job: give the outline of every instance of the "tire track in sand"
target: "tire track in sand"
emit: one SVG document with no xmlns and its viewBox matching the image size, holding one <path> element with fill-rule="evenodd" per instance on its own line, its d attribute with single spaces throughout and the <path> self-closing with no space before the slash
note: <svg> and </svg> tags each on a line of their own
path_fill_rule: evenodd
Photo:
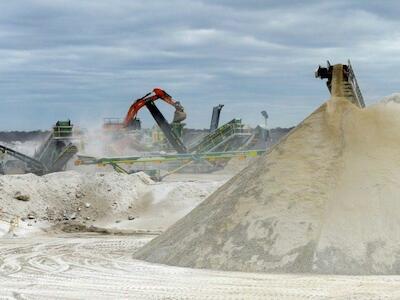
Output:
<svg viewBox="0 0 400 300">
<path fill-rule="evenodd" d="M 386 299 L 400 297 L 400 276 L 338 276 L 316 275 L 288 275 L 200 270 L 152 264 L 132 259 L 133 253 L 154 236 L 107 236 L 82 234 L 73 236 L 59 237 L 48 237 L 17 239 L 2 239 L 0 245 L 0 298 L 5 297 L 11 299 L 65 299 L 80 298 L 113 299 L 120 298 L 143 299 L 317 299 L 347 298 L 358 299 Z"/>
</svg>

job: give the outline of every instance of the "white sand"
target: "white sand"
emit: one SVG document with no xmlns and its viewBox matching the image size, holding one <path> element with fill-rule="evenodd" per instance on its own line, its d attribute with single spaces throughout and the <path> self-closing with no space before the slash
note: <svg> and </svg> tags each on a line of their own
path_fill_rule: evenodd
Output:
<svg viewBox="0 0 400 300">
<path fill-rule="evenodd" d="M 41 177 L 32 174 L 0 176 L 0 236 L 8 231 L 9 222 L 14 216 L 22 219 L 15 233 L 19 235 L 26 231 L 26 225 L 44 227 L 57 224 L 77 224 L 89 227 L 93 226 L 103 228 L 135 232 L 143 230 L 161 232 L 187 213 L 224 182 L 215 180 L 188 182 L 166 182 L 156 183 L 143 173 L 128 175 L 114 173 L 106 173 L 84 174 L 72 171 L 49 174 Z M 15 199 L 16 192 L 30 197 L 28 202 Z M 28 219 L 29 215 L 33 219 Z"/>
<path fill-rule="evenodd" d="M 132 259 L 132 254 L 150 239 L 146 236 L 137 237 L 105 236 L 81 234 L 75 236 L 41 237 L 6 239 L 0 240 L 0 299 L 169 299 L 305 299 L 398 299 L 400 295 L 400 278 L 396 276 L 363 276 L 301 275 L 288 275 L 257 273 L 229 272 L 183 268 L 152 264 Z"/>
<path fill-rule="evenodd" d="M 310 272 L 340 274 L 400 274 L 400 105 L 392 102 L 380 104 L 361 110 L 343 98 L 335 97 L 323 105 L 305 120 L 268 154 L 236 176 L 184 218 L 171 227 L 168 231 L 145 246 L 135 257 L 149 261 L 181 266 L 243 271 L 284 272 Z"/>
</svg>

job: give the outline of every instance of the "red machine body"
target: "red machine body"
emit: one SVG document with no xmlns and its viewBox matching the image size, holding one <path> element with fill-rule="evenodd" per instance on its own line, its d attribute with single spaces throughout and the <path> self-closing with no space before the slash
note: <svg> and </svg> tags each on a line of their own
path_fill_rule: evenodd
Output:
<svg viewBox="0 0 400 300">
<path fill-rule="evenodd" d="M 153 102 L 159 99 L 164 101 L 174 107 L 175 107 L 175 111 L 174 118 L 173 122 L 180 122 L 186 119 L 186 114 L 184 110 L 179 101 L 174 100 L 168 93 L 163 90 L 159 88 L 155 88 L 152 92 L 147 94 L 141 98 L 137 99 L 130 107 L 127 113 L 123 123 L 126 128 L 134 120 L 135 120 L 139 110 L 143 107 L 149 102 Z"/>
</svg>

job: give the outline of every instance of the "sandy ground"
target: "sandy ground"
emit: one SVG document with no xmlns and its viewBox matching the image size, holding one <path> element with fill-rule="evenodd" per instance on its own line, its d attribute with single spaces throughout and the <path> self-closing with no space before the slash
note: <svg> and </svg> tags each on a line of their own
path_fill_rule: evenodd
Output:
<svg viewBox="0 0 400 300">
<path fill-rule="evenodd" d="M 0 246 L 0 299 L 128 299 L 279 299 L 387 299 L 400 297 L 400 276 L 363 276 L 295 275 L 274 275 L 259 273 L 225 272 L 184 268 L 153 264 L 133 259 L 132 254 L 152 237 L 148 236 L 120 236 L 87 234 L 24 238 L 2 239 Z"/>
<path fill-rule="evenodd" d="M 19 237 L 26 233 L 25 227 L 36 228 L 57 225 L 76 225 L 108 229 L 114 231 L 144 231 L 159 232 L 164 230 L 190 211 L 227 180 L 222 177 L 218 178 L 212 176 L 208 178 L 203 174 L 174 179 L 172 175 L 169 181 L 161 182 L 154 182 L 146 175 L 142 173 L 129 175 L 119 174 L 114 172 L 85 174 L 74 171 L 49 174 L 41 177 L 32 174 L 0 176 L 0 237 L 8 233 L 10 219 L 18 217 L 20 221 L 14 232 Z M 27 197 L 27 201 L 18 200 L 17 195 Z"/>
<path fill-rule="evenodd" d="M 151 263 L 134 259 L 134 253 L 157 235 L 119 235 L 87 233 L 67 233 L 49 228 L 48 220 L 39 219 L 21 222 L 15 238 L 6 237 L 0 238 L 0 299 L 400 299 L 400 276 L 348 276 L 305 274 L 275 274 L 219 271 L 178 267 Z M 168 204 L 171 200 L 178 199 L 177 195 L 185 195 L 181 200 L 188 199 L 182 184 L 195 186 L 199 188 L 196 195 L 200 197 L 206 191 L 210 192 L 230 178 L 231 174 L 192 175 L 184 174 L 177 174 L 166 179 L 164 183 L 147 185 L 143 184 L 144 193 L 130 199 L 118 198 L 118 207 L 124 208 L 122 204 L 140 200 L 151 190 L 153 202 L 159 207 L 160 203 Z M 82 208 L 84 211 L 94 209 L 95 197 L 90 198 L 93 184 L 83 184 L 79 181 L 85 195 L 75 201 L 82 202 L 90 201 L 93 205 L 89 208 Z M 118 223 L 105 217 L 104 221 L 107 228 L 123 229 L 127 227 L 131 228 L 134 223 L 124 219 Z M 28 202 L 17 202 L 21 209 L 15 212 L 24 212 L 24 205 L 31 204 L 41 199 L 31 192 L 32 199 Z M 5 204 L 13 200 L 14 190 L 10 189 L 10 197 L 2 196 Z M 154 223 L 155 220 L 161 221 L 159 214 L 153 219 L 143 213 L 142 218 Z M 122 187 L 125 192 L 126 186 L 121 183 L 122 178 L 117 178 L 118 185 L 113 182 L 113 189 L 118 186 Z M 9 224 L 0 221 L 0 232 L 8 230 Z M 104 194 L 109 194 L 108 186 L 104 185 Z M 167 208 L 175 208 L 179 201 Z M 141 224 L 147 228 L 149 221 Z M 100 176 L 95 183 L 102 182 Z M 110 211 L 114 216 L 116 208 Z M 219 180 L 219 184 L 209 184 Z M 149 215 L 155 211 L 149 210 Z"/>
</svg>

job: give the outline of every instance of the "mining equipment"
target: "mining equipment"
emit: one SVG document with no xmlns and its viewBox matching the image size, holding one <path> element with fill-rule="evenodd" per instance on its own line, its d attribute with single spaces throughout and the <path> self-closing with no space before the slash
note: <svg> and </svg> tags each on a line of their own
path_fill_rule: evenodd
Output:
<svg viewBox="0 0 400 300">
<path fill-rule="evenodd" d="M 158 141 L 162 141 L 164 137 L 178 154 L 171 153 L 166 156 L 162 155 L 161 160 L 159 154 L 146 155 L 139 157 L 112 157 L 100 159 L 86 156 L 78 156 L 77 165 L 88 164 L 107 162 L 106 164 L 110 165 L 118 172 L 130 172 L 121 168 L 120 164 L 128 164 L 141 163 L 141 164 L 166 162 L 172 171 L 167 172 L 170 174 L 184 169 L 199 172 L 209 172 L 221 168 L 230 158 L 248 156 L 248 154 L 243 155 L 244 152 L 235 152 L 236 150 L 245 151 L 253 135 L 250 129 L 244 127 L 240 119 L 234 119 L 219 127 L 219 122 L 221 110 L 224 105 L 221 104 L 214 107 L 209 132 L 191 140 L 191 144 L 185 145 L 183 141 L 183 122 L 186 118 L 186 114 L 184 109 L 180 102 L 174 99 L 166 92 L 159 88 L 155 88 L 153 91 L 134 101 L 130 107 L 123 121 L 116 121 L 110 120 L 105 127 L 121 129 L 138 129 L 139 120 L 137 116 L 141 108 L 146 107 L 153 117 L 162 133 L 162 134 L 154 127 L 152 131 L 152 139 Z M 175 111 L 173 121 L 169 123 L 154 103 L 160 99 L 174 107 Z"/>
<path fill-rule="evenodd" d="M 0 145 L 0 152 L 8 155 L 14 158 L 16 160 L 5 160 L 3 157 L 2 170 L 3 173 L 13 173 L 16 167 L 25 173 L 30 172 L 39 175 L 43 175 L 48 173 L 62 171 L 70 159 L 78 152 L 78 148 L 74 141 L 73 132 L 73 125 L 70 120 L 65 121 L 57 121 L 52 130 L 45 140 L 35 152 L 34 156 L 32 157 L 2 145 Z"/>
<path fill-rule="evenodd" d="M 213 107 L 212 118 L 211 117 L 210 132 L 216 131 L 215 130 L 219 127 L 219 123 L 221 111 L 224 106 L 223 104 L 219 104 L 218 106 Z"/>
<path fill-rule="evenodd" d="M 266 143 L 268 143 L 268 142 L 270 138 L 270 134 L 268 128 L 268 117 L 269 119 L 268 113 L 264 110 L 260 112 L 262 113 L 261 114 L 264 119 L 265 131 L 264 129 L 262 136 L 263 134 L 263 138 Z"/>
<path fill-rule="evenodd" d="M 360 89 L 353 69 L 349 59 L 347 65 L 338 64 L 336 65 L 331 65 L 329 61 L 327 61 L 327 67 L 323 67 L 319 66 L 315 72 L 315 77 L 322 79 L 327 79 L 327 86 L 330 93 L 332 94 L 332 83 L 333 69 L 338 68 L 342 69 L 343 77 L 340 87 L 339 87 L 342 91 L 343 96 L 349 99 L 352 103 L 361 108 L 365 108 L 365 103 Z"/>
<path fill-rule="evenodd" d="M 137 122 L 137 115 L 140 109 L 145 106 L 150 112 L 159 127 L 172 147 L 179 153 L 187 153 L 188 151 L 180 138 L 182 131 L 183 125 L 181 122 L 186 119 L 186 114 L 183 107 L 180 102 L 175 100 L 165 91 L 159 88 L 155 88 L 153 91 L 138 99 L 131 105 L 123 122 L 124 126 L 129 127 L 133 123 Z M 175 108 L 174 118 L 171 124 L 169 124 L 161 112 L 154 103 L 158 98 L 162 100 Z"/>
</svg>

